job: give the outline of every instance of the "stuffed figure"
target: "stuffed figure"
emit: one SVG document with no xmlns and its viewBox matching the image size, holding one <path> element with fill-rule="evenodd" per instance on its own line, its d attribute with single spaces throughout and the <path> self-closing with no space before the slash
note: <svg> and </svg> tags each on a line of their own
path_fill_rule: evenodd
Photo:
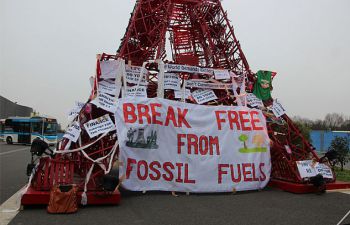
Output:
<svg viewBox="0 0 350 225">
<path fill-rule="evenodd" d="M 261 70 L 257 72 L 257 79 L 254 86 L 254 90 L 253 92 L 257 98 L 258 98 L 264 101 L 271 99 L 272 81 L 272 72 L 270 71 L 263 71 Z"/>
</svg>

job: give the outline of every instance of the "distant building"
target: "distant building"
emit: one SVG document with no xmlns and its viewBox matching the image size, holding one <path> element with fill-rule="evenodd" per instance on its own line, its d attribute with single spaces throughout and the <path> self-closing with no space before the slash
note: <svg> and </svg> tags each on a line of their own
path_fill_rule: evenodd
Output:
<svg viewBox="0 0 350 225">
<path fill-rule="evenodd" d="M 1 119 L 6 118 L 12 116 L 16 116 L 29 117 L 33 113 L 33 109 L 29 107 L 20 105 L 7 99 L 2 96 L 0 96 L 0 117 Z"/>
</svg>

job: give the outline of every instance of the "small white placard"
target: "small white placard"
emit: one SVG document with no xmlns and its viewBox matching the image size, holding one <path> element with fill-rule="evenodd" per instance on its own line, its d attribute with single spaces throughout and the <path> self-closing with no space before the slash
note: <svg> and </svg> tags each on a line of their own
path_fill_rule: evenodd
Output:
<svg viewBox="0 0 350 225">
<path fill-rule="evenodd" d="M 278 100 L 279 99 L 275 99 L 272 106 L 272 110 L 274 114 L 276 117 L 280 117 L 286 113 L 286 111 L 282 105 Z"/>
<path fill-rule="evenodd" d="M 126 66 L 126 80 L 128 83 L 137 84 L 139 79 L 140 79 L 140 75 L 141 73 L 142 67 L 134 66 Z M 146 69 L 143 70 L 142 78 L 140 82 L 140 85 L 147 85 L 148 83 L 147 79 L 146 79 L 148 75 L 148 70 Z"/>
<path fill-rule="evenodd" d="M 136 92 L 136 89 L 136 87 L 129 87 L 126 89 L 127 93 L 127 96 L 134 97 L 134 96 L 137 97 L 142 97 L 147 98 L 147 92 L 146 87 L 142 86 L 139 86 L 137 90 Z M 135 96 L 135 91 L 136 93 L 136 94 Z"/>
<path fill-rule="evenodd" d="M 230 74 L 228 70 L 214 70 L 215 79 L 219 80 L 226 79 L 230 79 Z"/>
<path fill-rule="evenodd" d="M 96 105 L 96 106 L 105 110 L 109 112 L 115 113 L 116 109 L 116 106 L 114 100 L 115 97 L 113 97 L 107 94 L 100 92 L 99 92 L 95 99 L 92 101 L 91 102 L 91 103 Z"/>
<path fill-rule="evenodd" d="M 299 173 L 301 177 L 301 178 L 305 178 L 312 177 L 317 175 L 315 168 L 311 166 L 312 162 L 312 160 L 305 160 L 303 161 L 296 161 L 297 166 Z"/>
<path fill-rule="evenodd" d="M 106 114 L 106 115 L 100 117 L 89 121 L 84 124 L 85 129 L 91 138 L 95 137 L 100 134 L 111 131 L 116 129 L 115 125 L 114 124 L 109 115 L 110 114 Z"/>
<path fill-rule="evenodd" d="M 182 98 L 182 94 L 183 94 L 182 90 L 175 90 L 174 92 L 175 98 L 179 98 L 180 99 Z M 185 99 L 188 99 L 191 95 L 191 93 L 189 89 L 185 89 Z"/>
<path fill-rule="evenodd" d="M 186 65 L 172 64 L 164 64 L 164 67 L 165 71 L 170 72 L 180 72 L 193 73 L 197 73 L 211 75 L 213 74 L 213 69 L 211 68 L 204 68 L 193 66 Z"/>
<path fill-rule="evenodd" d="M 211 83 L 202 81 L 198 81 L 188 80 L 186 82 L 186 87 L 193 88 L 210 89 L 230 89 L 232 88 L 232 84 L 222 83 Z"/>
<path fill-rule="evenodd" d="M 164 73 L 164 89 L 179 90 L 180 90 L 180 79 L 178 75 L 179 74 L 173 73 Z"/>
<path fill-rule="evenodd" d="M 78 115 L 82 108 L 82 107 L 86 104 L 82 102 L 76 101 L 74 107 L 70 110 L 69 110 L 67 114 L 68 118 L 68 121 L 71 121 Z"/>
<path fill-rule="evenodd" d="M 247 96 L 246 100 L 247 98 L 247 104 L 253 107 L 263 107 L 264 105 L 261 99 L 257 98 L 253 93 L 247 93 L 246 98 Z"/>
<path fill-rule="evenodd" d="M 106 93 L 110 95 L 115 95 L 116 91 L 116 86 L 114 82 L 112 81 L 108 81 L 104 80 L 104 81 L 99 82 L 99 92 Z"/>
<path fill-rule="evenodd" d="M 217 97 L 214 92 L 213 90 L 203 89 L 198 89 L 191 93 L 192 96 L 198 104 L 202 104 L 210 101 L 213 100 L 217 99 Z"/>
<path fill-rule="evenodd" d="M 118 65 L 117 60 L 112 60 L 110 61 L 100 61 L 101 74 L 101 78 L 106 79 L 116 79 L 117 75 Z"/>
<path fill-rule="evenodd" d="M 297 166 L 301 177 L 303 178 L 316 176 L 317 174 L 321 174 L 324 178 L 328 178 L 333 179 L 333 173 L 330 167 L 325 164 L 316 162 L 313 166 L 313 160 L 305 160 L 303 161 L 297 161 Z"/>
<path fill-rule="evenodd" d="M 80 135 L 81 129 L 79 123 L 76 121 L 72 123 L 70 127 L 68 127 L 64 135 L 63 136 L 63 137 L 68 139 L 72 141 L 72 142 L 76 142 L 78 139 Z"/>
<path fill-rule="evenodd" d="M 333 173 L 330 167 L 325 164 L 321 163 L 317 163 L 317 166 L 316 164 L 315 169 L 317 174 L 321 174 L 324 178 L 328 178 L 333 179 Z"/>
</svg>

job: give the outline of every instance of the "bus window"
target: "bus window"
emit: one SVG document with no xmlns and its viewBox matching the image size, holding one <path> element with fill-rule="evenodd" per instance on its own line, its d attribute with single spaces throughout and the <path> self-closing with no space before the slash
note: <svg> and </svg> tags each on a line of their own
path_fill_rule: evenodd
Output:
<svg viewBox="0 0 350 225">
<path fill-rule="evenodd" d="M 42 131 L 42 122 L 33 122 L 32 125 L 32 132 L 35 133 L 40 133 L 41 135 Z"/>
<path fill-rule="evenodd" d="M 57 134 L 57 123 L 51 123 L 45 122 L 44 125 L 44 134 Z"/>
</svg>

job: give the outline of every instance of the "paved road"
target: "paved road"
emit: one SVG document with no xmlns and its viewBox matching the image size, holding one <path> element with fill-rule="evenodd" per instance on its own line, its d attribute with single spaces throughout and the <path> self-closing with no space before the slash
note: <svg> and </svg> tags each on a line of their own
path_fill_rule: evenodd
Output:
<svg viewBox="0 0 350 225">
<path fill-rule="evenodd" d="M 58 225 L 78 224 L 97 225 L 105 224 L 132 225 L 147 224 L 163 225 L 184 224 L 191 225 L 206 224 L 265 225 L 282 224 L 295 225 L 325 225 L 336 224 L 347 212 L 350 208 L 350 195 L 339 193 L 328 193 L 321 196 L 313 194 L 302 195 L 298 195 L 270 189 L 260 192 L 247 192 L 234 195 L 230 194 L 217 194 L 195 195 L 174 197 L 167 193 L 156 193 L 136 194 L 127 196 L 123 195 L 123 200 L 120 206 L 93 206 L 82 208 L 76 214 L 66 215 L 50 215 L 46 213 L 45 208 L 26 209 L 18 214 L 9 225 L 29 225 L 33 224 Z M 349 217 L 343 224 L 350 223 Z"/>
<path fill-rule="evenodd" d="M 26 171 L 26 167 L 30 160 L 30 147 L 23 145 L 8 145 L 0 141 L 0 205 L 15 193 L 22 187 L 26 184 L 27 180 Z"/>
<path fill-rule="evenodd" d="M 29 208 L 19 212 L 9 225 L 36 225 L 40 224 L 51 225 L 85 224 L 89 225 L 114 224 L 127 225 L 146 224 L 164 225 L 179 224 L 223 224 L 252 225 L 289 224 L 308 225 L 312 224 L 323 225 L 336 224 L 347 212 L 350 208 L 350 195 L 341 193 L 328 193 L 320 196 L 314 194 L 298 195 L 268 188 L 260 192 L 245 192 L 234 195 L 230 194 L 222 194 L 180 195 L 180 197 L 173 197 L 169 193 L 149 192 L 145 194 L 133 193 L 123 193 L 121 205 L 117 206 L 90 206 L 82 208 L 75 214 L 67 215 L 51 215 L 46 213 L 45 207 Z M 1 178 L 1 202 L 7 199 L 26 183 L 27 178 L 25 174 L 26 165 L 30 156 L 28 147 L 20 145 L 8 146 L 0 142 Z M 350 224 L 350 217 L 342 224 Z"/>
</svg>

